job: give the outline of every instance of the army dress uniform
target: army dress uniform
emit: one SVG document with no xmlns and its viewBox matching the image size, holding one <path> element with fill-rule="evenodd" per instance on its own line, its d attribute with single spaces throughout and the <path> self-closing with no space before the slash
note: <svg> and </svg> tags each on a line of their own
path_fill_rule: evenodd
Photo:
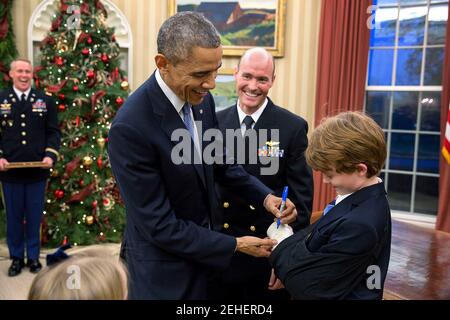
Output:
<svg viewBox="0 0 450 320">
<path fill-rule="evenodd" d="M 30 88 L 26 94 L 12 88 L 0 92 L 0 157 L 5 159 L 9 162 L 40 162 L 46 157 L 52 157 L 54 164 L 57 160 L 60 143 L 60 133 L 57 116 L 57 111 L 53 99 L 42 92 Z M 23 259 L 26 245 L 28 261 L 39 259 L 40 241 L 39 229 L 44 206 L 44 201 L 46 181 L 49 175 L 49 170 L 40 168 L 20 168 L 0 172 L 0 180 L 2 184 L 7 217 L 7 241 L 11 258 Z"/>
</svg>

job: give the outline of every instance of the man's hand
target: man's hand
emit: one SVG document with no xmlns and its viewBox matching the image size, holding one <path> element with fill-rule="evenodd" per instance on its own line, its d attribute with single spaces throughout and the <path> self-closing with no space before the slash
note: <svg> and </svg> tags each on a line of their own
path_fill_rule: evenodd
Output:
<svg viewBox="0 0 450 320">
<path fill-rule="evenodd" d="M 10 163 L 4 158 L 0 158 L 0 171 L 5 171 L 9 170 L 4 167 Z"/>
<path fill-rule="evenodd" d="M 281 219 L 281 223 L 288 224 L 295 221 L 297 216 L 297 212 L 293 203 L 288 199 L 286 200 L 286 204 L 284 209 L 280 216 L 280 212 L 279 209 L 282 203 L 282 199 L 271 194 L 266 197 L 264 203 L 264 207 L 276 217 L 280 217 Z"/>
<path fill-rule="evenodd" d="M 256 257 L 268 257 L 271 253 L 271 248 L 278 243 L 276 240 L 268 239 L 269 238 L 263 239 L 251 236 L 245 236 L 236 238 L 237 244 L 236 251 L 237 251 Z"/>
<path fill-rule="evenodd" d="M 48 168 L 48 169 L 52 167 L 53 165 L 53 159 L 49 157 L 45 157 L 42 161 L 44 164 L 44 168 Z"/>
<path fill-rule="evenodd" d="M 272 269 L 271 277 L 270 278 L 268 288 L 270 290 L 276 290 L 284 288 L 284 286 L 281 281 L 281 280 L 278 279 L 275 274 L 274 269 Z"/>
</svg>

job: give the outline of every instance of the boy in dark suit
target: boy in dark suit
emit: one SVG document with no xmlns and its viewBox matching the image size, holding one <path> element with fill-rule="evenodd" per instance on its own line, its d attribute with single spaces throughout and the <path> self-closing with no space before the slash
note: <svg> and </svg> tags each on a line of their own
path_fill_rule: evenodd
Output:
<svg viewBox="0 0 450 320">
<path fill-rule="evenodd" d="M 312 226 L 294 235 L 280 243 L 269 258 L 277 276 L 295 299 L 382 299 L 384 282 L 387 274 L 390 255 L 391 233 L 391 223 L 390 210 L 384 186 L 378 175 L 383 167 L 386 159 L 386 145 L 383 131 L 370 117 L 357 112 L 346 112 L 324 120 L 313 132 L 306 154 L 307 163 L 314 169 L 324 173 L 324 183 L 331 183 L 336 190 L 337 198 L 325 208 L 323 216 Z"/>
</svg>

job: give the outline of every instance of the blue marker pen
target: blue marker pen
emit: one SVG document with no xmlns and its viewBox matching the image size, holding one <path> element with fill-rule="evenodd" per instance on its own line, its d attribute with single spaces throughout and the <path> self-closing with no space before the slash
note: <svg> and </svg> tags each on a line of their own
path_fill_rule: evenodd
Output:
<svg viewBox="0 0 450 320">
<path fill-rule="evenodd" d="M 280 214 L 281 214 L 285 207 L 288 194 L 288 186 L 285 186 L 283 190 L 282 197 L 282 202 L 280 208 Z M 277 229 L 278 229 L 281 223 L 281 221 L 280 216 L 277 220 Z"/>
</svg>

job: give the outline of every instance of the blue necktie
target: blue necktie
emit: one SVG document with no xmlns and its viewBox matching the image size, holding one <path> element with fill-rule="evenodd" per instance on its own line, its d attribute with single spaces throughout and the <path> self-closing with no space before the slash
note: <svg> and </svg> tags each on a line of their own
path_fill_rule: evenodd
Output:
<svg viewBox="0 0 450 320">
<path fill-rule="evenodd" d="M 190 134 L 193 141 L 195 141 L 194 127 L 191 116 L 191 112 L 189 103 L 186 102 L 183 107 L 183 120 L 185 124 L 185 125 L 189 131 Z"/>
<path fill-rule="evenodd" d="M 334 200 L 328 204 L 327 205 L 324 209 L 323 212 L 323 216 L 325 216 L 330 210 L 334 208 L 335 204 L 336 201 Z"/>
</svg>

